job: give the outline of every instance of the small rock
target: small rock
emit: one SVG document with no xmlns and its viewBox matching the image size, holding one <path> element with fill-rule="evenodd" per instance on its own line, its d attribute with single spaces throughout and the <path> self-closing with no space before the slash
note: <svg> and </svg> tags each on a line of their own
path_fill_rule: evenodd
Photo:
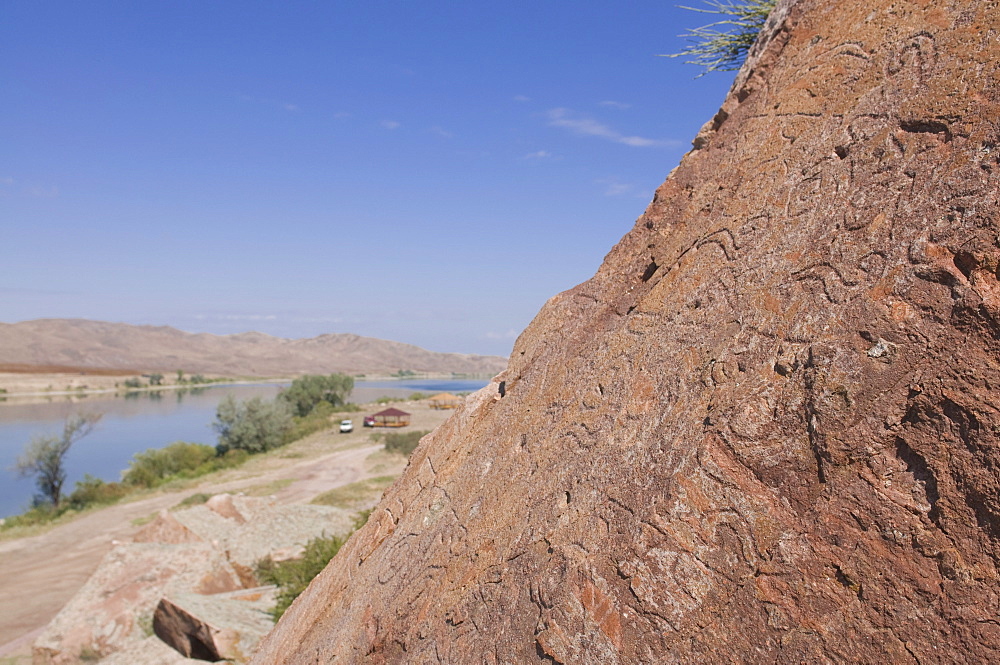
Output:
<svg viewBox="0 0 1000 665">
<path fill-rule="evenodd" d="M 895 345 L 881 338 L 879 338 L 875 344 L 868 349 L 867 354 L 869 358 L 888 358 L 895 354 Z"/>
</svg>

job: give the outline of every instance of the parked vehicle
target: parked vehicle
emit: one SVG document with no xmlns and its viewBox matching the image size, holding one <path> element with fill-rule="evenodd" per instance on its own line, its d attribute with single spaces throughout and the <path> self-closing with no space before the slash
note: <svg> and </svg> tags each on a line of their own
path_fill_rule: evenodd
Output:
<svg viewBox="0 0 1000 665">
<path fill-rule="evenodd" d="M 341 433 L 349 433 L 353 431 L 353 424 L 351 420 L 342 420 L 339 427 Z"/>
<path fill-rule="evenodd" d="M 363 422 L 363 427 L 374 427 L 375 423 L 375 420 L 373 416 L 365 416 Z"/>
</svg>

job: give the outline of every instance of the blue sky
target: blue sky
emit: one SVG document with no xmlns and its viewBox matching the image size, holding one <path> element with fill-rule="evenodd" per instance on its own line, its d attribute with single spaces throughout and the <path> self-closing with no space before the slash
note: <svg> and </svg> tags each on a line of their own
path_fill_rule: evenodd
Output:
<svg viewBox="0 0 1000 665">
<path fill-rule="evenodd" d="M 681 33 L 708 18 L 661 1 L 408 2 L 94 1 L 4 0 L 0 19 L 0 321 L 71 317 L 174 326 L 186 331 L 222 334 L 254 330 L 288 338 L 347 332 L 413 343 L 432 350 L 504 354 L 548 297 L 591 277 L 612 245 L 631 227 L 700 127 L 719 108 L 733 75 L 725 72 L 696 79 L 698 68 L 655 55 L 683 49 Z"/>
</svg>

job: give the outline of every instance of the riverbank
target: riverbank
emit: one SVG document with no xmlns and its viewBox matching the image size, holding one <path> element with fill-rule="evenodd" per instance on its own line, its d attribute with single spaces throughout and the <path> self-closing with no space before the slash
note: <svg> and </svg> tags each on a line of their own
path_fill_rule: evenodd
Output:
<svg viewBox="0 0 1000 665">
<path fill-rule="evenodd" d="M 246 385 L 289 382 L 295 377 L 246 377 L 198 376 L 196 381 L 189 380 L 177 381 L 175 377 L 164 377 L 162 385 L 149 385 L 150 374 L 109 370 L 103 373 L 77 372 L 47 373 L 15 372 L 0 372 L 0 399 L 26 403 L 46 401 L 56 398 L 79 402 L 91 395 L 111 395 L 133 393 L 163 392 L 196 389 L 219 385 Z M 140 385 L 126 385 L 127 380 Z"/>
<path fill-rule="evenodd" d="M 406 458 L 384 452 L 381 445 L 371 440 L 372 430 L 360 428 L 349 434 L 339 434 L 334 423 L 350 414 L 333 414 L 330 428 L 268 453 L 256 456 L 239 468 L 221 471 L 189 481 L 178 481 L 130 498 L 122 503 L 87 511 L 70 520 L 20 538 L 5 537 L 0 543 L 0 567 L 6 578 L 0 589 L 0 658 L 24 657 L 30 653 L 30 635 L 44 627 L 87 580 L 114 540 L 125 540 L 160 510 L 172 508 L 194 495 L 211 495 L 225 492 L 274 497 L 279 503 L 307 503 L 320 496 L 342 487 L 340 507 L 351 510 L 376 503 L 386 478 L 399 476 L 406 464 Z M 411 425 L 402 431 L 433 430 L 451 413 L 430 408 L 426 401 L 413 401 L 403 407 L 413 415 Z"/>
<path fill-rule="evenodd" d="M 179 382 L 176 375 L 163 377 L 160 385 L 150 385 L 150 376 L 156 373 L 127 370 L 102 370 L 65 368 L 67 371 L 43 371 L 50 368 L 36 368 L 42 371 L 31 371 L 33 367 L 23 366 L 14 371 L 12 366 L 0 366 L 0 402 L 37 403 L 57 399 L 80 403 L 90 396 L 169 392 L 227 385 L 253 385 L 291 382 L 297 375 L 290 374 L 267 377 L 229 377 L 217 375 L 193 375 L 198 378 L 186 377 Z M 493 374 L 469 374 L 413 372 L 405 375 L 391 374 L 354 374 L 355 382 L 379 382 L 416 380 L 491 379 Z M 126 382 L 131 381 L 140 385 L 127 386 Z"/>
</svg>

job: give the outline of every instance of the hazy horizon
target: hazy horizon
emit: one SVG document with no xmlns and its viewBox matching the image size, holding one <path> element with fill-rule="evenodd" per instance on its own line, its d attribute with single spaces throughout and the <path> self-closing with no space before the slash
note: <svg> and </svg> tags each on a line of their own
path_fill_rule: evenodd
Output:
<svg viewBox="0 0 1000 665">
<path fill-rule="evenodd" d="M 683 32 L 712 18 L 663 3 L 437 3 L 433 7 L 397 2 L 355 4 L 146 2 L 137 4 L 10 1 L 0 28 L 0 66 L 7 91 L 0 112 L 0 210 L 8 255 L 0 272 L 0 319 L 76 318 L 173 327 L 190 332 L 231 334 L 253 330 L 288 339 L 344 332 L 413 344 L 429 350 L 504 355 L 546 299 L 591 277 L 607 251 L 629 230 L 700 128 L 717 111 L 734 76 L 728 72 L 695 79 L 699 69 L 659 55 L 684 49 Z"/>
</svg>

